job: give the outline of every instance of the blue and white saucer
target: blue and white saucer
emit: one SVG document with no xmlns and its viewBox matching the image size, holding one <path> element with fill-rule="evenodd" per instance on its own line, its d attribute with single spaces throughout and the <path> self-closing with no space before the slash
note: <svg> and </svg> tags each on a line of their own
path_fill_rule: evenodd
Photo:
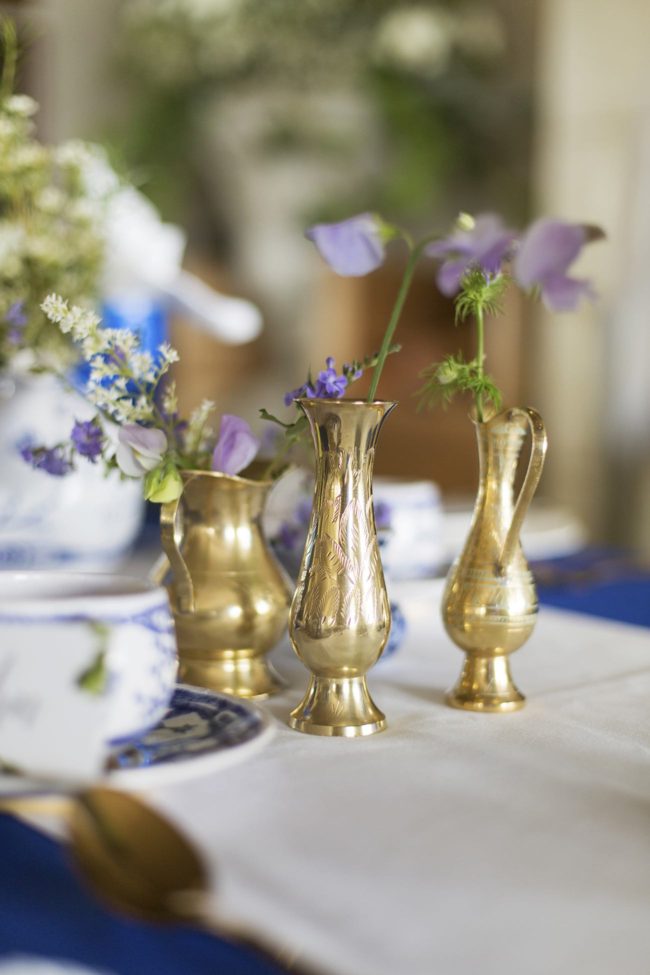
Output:
<svg viewBox="0 0 650 975">
<path fill-rule="evenodd" d="M 245 759 L 265 745 L 274 734 L 273 720 L 253 704 L 218 693 L 186 685 L 177 685 L 166 714 L 156 727 L 137 740 L 114 747 L 109 756 L 106 774 L 101 783 L 127 790 L 146 790 L 209 774 Z M 68 791 L 63 782 L 58 789 L 56 783 L 45 788 L 43 783 L 7 772 L 0 772 L 0 798 L 17 798 L 47 792 Z"/>
</svg>

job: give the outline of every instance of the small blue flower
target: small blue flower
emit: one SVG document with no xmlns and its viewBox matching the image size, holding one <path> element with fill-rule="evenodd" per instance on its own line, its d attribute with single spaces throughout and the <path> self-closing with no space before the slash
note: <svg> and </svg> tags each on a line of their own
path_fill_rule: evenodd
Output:
<svg viewBox="0 0 650 975">
<path fill-rule="evenodd" d="M 392 507 L 385 501 L 374 501 L 374 511 L 376 528 L 378 531 L 385 530 L 391 527 L 392 513 Z"/>
<path fill-rule="evenodd" d="M 348 385 L 348 380 L 344 374 L 337 374 L 335 366 L 335 361 L 333 357 L 326 358 L 326 369 L 319 372 L 315 385 L 315 396 L 319 398 L 330 398 L 328 399 L 340 398 L 344 393 Z"/>
<path fill-rule="evenodd" d="M 306 383 L 301 386 L 291 391 L 287 392 L 284 396 L 284 403 L 286 406 L 290 406 L 294 400 L 304 398 L 310 399 L 316 397 L 316 393 L 314 387 L 310 383 Z"/>
<path fill-rule="evenodd" d="M 289 521 L 286 521 L 281 524 L 277 537 L 277 541 L 280 546 L 288 552 L 293 552 L 300 544 L 304 545 L 304 531 L 297 525 Z"/>
<path fill-rule="evenodd" d="M 27 317 L 24 311 L 24 302 L 18 301 L 12 304 L 5 317 L 5 321 L 10 327 L 6 337 L 11 345 L 18 345 L 22 342 L 24 335 L 24 329 L 27 322 Z"/>
<path fill-rule="evenodd" d="M 102 453 L 103 441 L 103 434 L 101 429 L 95 421 L 76 421 L 71 432 L 71 440 L 77 453 L 95 463 L 97 459 Z"/>
<path fill-rule="evenodd" d="M 64 455 L 63 447 L 59 445 L 53 448 L 35 448 L 27 444 L 20 449 L 20 453 L 23 459 L 35 469 L 41 470 L 53 476 L 64 476 L 72 470 L 73 466 L 69 459 Z"/>
</svg>

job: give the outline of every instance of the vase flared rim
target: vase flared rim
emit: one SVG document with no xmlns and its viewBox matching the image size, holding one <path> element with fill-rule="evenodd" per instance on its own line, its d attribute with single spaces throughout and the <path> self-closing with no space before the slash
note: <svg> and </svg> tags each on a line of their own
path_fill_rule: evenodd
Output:
<svg viewBox="0 0 650 975">
<path fill-rule="evenodd" d="M 473 424 L 478 428 L 482 428 L 500 416 L 506 417 L 506 415 L 512 412 L 517 413 L 525 412 L 531 408 L 527 407 L 524 408 L 508 405 L 493 413 L 485 419 L 479 420 L 476 416 L 475 412 L 469 412 L 468 417 Z"/>
<path fill-rule="evenodd" d="M 243 476 L 240 474 L 228 474 L 224 472 L 198 469 L 185 469 L 180 471 L 181 476 L 184 480 L 196 477 L 208 477 L 215 480 L 219 480 L 242 484 L 250 486 L 270 487 L 275 484 L 277 479 L 269 478 L 256 478 Z"/>
<path fill-rule="evenodd" d="M 308 404 L 349 405 L 366 406 L 368 407 L 375 406 L 395 407 L 399 401 L 375 400 L 369 402 L 365 399 L 353 398 L 335 398 L 303 397 L 298 397 L 293 402 L 301 405 Z"/>
</svg>

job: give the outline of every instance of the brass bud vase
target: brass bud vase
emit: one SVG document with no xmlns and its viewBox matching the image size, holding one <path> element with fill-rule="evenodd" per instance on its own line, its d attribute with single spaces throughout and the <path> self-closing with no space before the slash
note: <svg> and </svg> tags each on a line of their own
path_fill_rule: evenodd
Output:
<svg viewBox="0 0 650 975">
<path fill-rule="evenodd" d="M 203 471 L 182 472 L 184 486 L 181 499 L 161 506 L 161 543 L 173 571 L 169 591 L 175 622 L 179 651 L 179 677 L 184 682 L 245 698 L 264 698 L 284 686 L 266 658 L 266 654 L 278 643 L 287 625 L 292 587 L 287 576 L 268 546 L 261 525 L 262 512 L 272 482 Z"/>
<path fill-rule="evenodd" d="M 521 708 L 526 700 L 511 679 L 508 656 L 523 645 L 535 626 L 538 604 L 534 582 L 519 542 L 519 534 L 526 513 L 540 479 L 547 447 L 547 437 L 541 417 L 532 409 L 511 408 L 484 422 L 476 422 L 479 458 L 479 486 L 470 533 L 462 553 L 450 570 L 443 598 L 442 613 L 447 634 L 467 654 L 458 684 L 446 696 L 452 707 L 485 712 L 509 712 Z M 514 486 L 520 452 L 528 429 L 532 435 L 531 453 L 526 473 L 516 501 L 514 495 Z"/>
<path fill-rule="evenodd" d="M 316 452 L 316 481 L 312 514 L 298 581 L 291 608 L 289 633 L 296 653 L 313 674 L 305 698 L 290 715 L 289 726 L 299 731 L 317 735 L 356 737 L 381 731 L 385 726 L 385 716 L 374 703 L 367 689 L 366 674 L 379 658 L 390 634 L 390 612 L 376 534 L 372 494 L 372 479 L 375 446 L 383 420 L 394 407 L 394 403 L 308 399 L 298 401 L 309 422 Z"/>
</svg>

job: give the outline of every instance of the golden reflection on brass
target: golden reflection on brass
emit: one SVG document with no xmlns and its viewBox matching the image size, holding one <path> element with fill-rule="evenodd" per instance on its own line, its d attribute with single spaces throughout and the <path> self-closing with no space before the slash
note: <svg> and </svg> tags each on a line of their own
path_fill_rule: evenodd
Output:
<svg viewBox="0 0 650 975">
<path fill-rule="evenodd" d="M 265 656 L 279 641 L 287 625 L 292 585 L 268 546 L 261 525 L 262 511 L 272 482 L 203 471 L 190 471 L 182 473 L 184 485 L 182 496 L 178 501 L 164 504 L 161 511 L 161 533 L 163 548 L 172 568 L 172 580 L 168 588 L 175 622 L 179 653 L 179 677 L 184 682 L 245 698 L 263 698 L 280 689 L 283 684 Z"/>
<path fill-rule="evenodd" d="M 541 417 L 532 409 L 511 408 L 484 422 L 476 422 L 480 467 L 479 486 L 470 533 L 462 553 L 450 570 L 443 598 L 442 613 L 447 634 L 467 654 L 458 684 L 447 694 L 447 701 L 453 707 L 476 711 L 507 712 L 521 708 L 526 700 L 511 679 L 508 656 L 523 645 L 535 626 L 538 604 L 534 582 L 519 542 L 519 534 L 526 513 L 540 479 L 547 447 L 547 437 Z M 532 435 L 531 455 L 518 498 L 514 499 L 514 482 L 524 438 L 529 428 Z"/>
<path fill-rule="evenodd" d="M 317 735 L 356 737 L 381 731 L 385 726 L 385 716 L 372 701 L 366 683 L 366 673 L 380 657 L 390 632 L 390 612 L 376 535 L 372 494 L 372 479 L 375 446 L 382 423 L 395 403 L 313 399 L 298 401 L 310 424 L 316 452 L 316 481 L 312 513 L 304 554 L 290 614 L 290 635 L 296 653 L 313 674 L 305 698 L 291 714 L 288 724 L 296 730 Z"/>
</svg>

